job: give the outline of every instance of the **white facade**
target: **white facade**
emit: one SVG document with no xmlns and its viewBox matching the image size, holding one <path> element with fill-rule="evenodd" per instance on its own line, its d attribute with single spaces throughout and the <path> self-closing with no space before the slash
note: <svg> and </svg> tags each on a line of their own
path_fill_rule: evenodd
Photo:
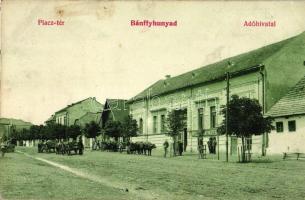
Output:
<svg viewBox="0 0 305 200">
<path fill-rule="evenodd" d="M 279 117 L 274 120 L 273 125 L 277 128 L 269 134 L 269 146 L 267 150 L 268 153 L 273 154 L 279 154 L 285 152 L 298 152 L 305 153 L 305 144 L 304 146 L 305 138 L 305 115 L 300 115 L 296 116 L 284 117 Z M 279 123 L 283 123 L 283 130 L 279 129 Z M 295 130 L 293 129 L 293 125 L 295 122 Z M 290 121 L 290 131 L 289 129 L 289 125 L 288 124 Z"/>
<path fill-rule="evenodd" d="M 208 84 L 176 91 L 172 93 L 156 97 L 150 98 L 148 93 L 148 100 L 144 100 L 133 102 L 130 106 L 130 113 L 139 124 L 142 119 L 143 123 L 143 136 L 133 138 L 133 141 L 142 141 L 148 140 L 160 147 L 167 137 L 161 132 L 162 126 L 162 115 L 165 115 L 173 109 L 186 109 L 186 120 L 187 124 L 185 132 L 181 136 L 182 140 L 186 147 L 186 149 L 192 151 L 197 149 L 197 138 L 196 136 L 199 129 L 199 109 L 202 109 L 203 113 L 202 128 L 208 130 L 209 134 L 215 136 L 217 127 L 222 123 L 223 119 L 222 115 L 220 114 L 221 106 L 226 104 L 226 81 L 224 80 Z M 236 94 L 241 97 L 257 98 L 262 105 L 263 99 L 263 80 L 261 74 L 257 73 L 250 73 L 230 79 L 230 95 Z M 225 150 L 225 141 L 223 136 L 219 136 L 220 151 Z M 215 121 L 212 120 L 213 115 L 215 115 Z M 206 142 L 209 138 L 205 138 Z"/>
</svg>

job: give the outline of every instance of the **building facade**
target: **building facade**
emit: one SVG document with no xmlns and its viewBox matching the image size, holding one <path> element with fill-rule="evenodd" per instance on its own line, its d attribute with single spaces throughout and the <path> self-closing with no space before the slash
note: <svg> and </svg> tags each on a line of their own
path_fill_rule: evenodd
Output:
<svg viewBox="0 0 305 200">
<path fill-rule="evenodd" d="M 15 129 L 17 131 L 21 131 L 23 129 L 30 129 L 30 128 L 33 124 L 29 122 L 25 122 L 25 121 L 19 119 L 5 118 L 0 118 L 0 138 L 7 137 L 5 138 L 9 137 L 10 133 Z"/>
<path fill-rule="evenodd" d="M 241 97 L 247 97 L 257 99 L 263 108 L 265 114 L 286 92 L 300 80 L 305 73 L 304 61 L 305 49 L 305 34 L 303 33 L 295 37 L 243 54 L 230 58 L 221 61 L 171 78 L 160 80 L 136 96 L 129 100 L 130 108 L 130 112 L 137 121 L 139 126 L 139 136 L 132 139 L 136 141 L 148 140 L 160 147 L 165 139 L 170 139 L 164 134 L 165 130 L 165 121 L 168 112 L 174 109 L 184 110 L 186 125 L 183 131 L 178 138 L 184 143 L 185 150 L 193 151 L 197 149 L 197 138 L 198 130 L 205 129 L 205 142 L 211 137 L 216 137 L 220 152 L 225 149 L 225 138 L 222 136 L 218 136 L 216 131 L 223 119 L 220 113 L 221 107 L 226 104 L 227 90 L 227 83 L 226 74 L 229 74 L 229 96 L 235 94 Z M 253 147 L 253 151 L 261 152 L 263 141 L 266 140 L 265 136 L 256 136 L 252 139 Z M 231 153 L 235 153 L 240 142 L 232 136 L 229 141 Z"/>
<path fill-rule="evenodd" d="M 88 98 L 83 100 L 72 104 L 56 112 L 55 113 L 47 122 L 53 122 L 64 125 L 69 126 L 82 123 L 83 122 L 79 121 L 83 117 L 89 113 L 101 113 L 103 109 L 103 105 L 97 101 L 94 97 L 90 97 Z"/>
<path fill-rule="evenodd" d="M 274 118 L 273 124 L 275 128 L 269 135 L 269 146 L 268 151 L 271 153 L 296 152 L 305 152 L 305 148 L 304 144 L 305 138 L 305 76 L 282 98 L 270 109 L 266 115 Z"/>
</svg>

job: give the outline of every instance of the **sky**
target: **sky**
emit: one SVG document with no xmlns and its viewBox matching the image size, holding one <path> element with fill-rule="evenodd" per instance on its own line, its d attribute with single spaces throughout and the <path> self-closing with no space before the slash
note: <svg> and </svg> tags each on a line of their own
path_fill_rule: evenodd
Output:
<svg viewBox="0 0 305 200">
<path fill-rule="evenodd" d="M 104 103 L 106 98 L 116 98 L 127 99 L 131 98 L 152 84 L 168 75 L 174 76 L 238 54 L 246 52 L 299 34 L 305 30 L 305 2 L 273 1 L 251 2 L 221 2 L 151 1 L 142 2 L 138 1 L 59 1 L 12 0 L 3 2 L 2 11 L 2 21 L 1 42 L 2 50 L 1 71 L 0 116 L 21 119 L 40 125 L 56 111 L 74 102 L 90 97 L 96 97 L 99 102 Z M 177 27 L 137 27 L 129 25 L 131 20 L 177 21 Z M 244 21 L 276 21 L 276 27 L 244 27 Z M 38 26 L 38 19 L 65 21 L 63 26 Z"/>
</svg>

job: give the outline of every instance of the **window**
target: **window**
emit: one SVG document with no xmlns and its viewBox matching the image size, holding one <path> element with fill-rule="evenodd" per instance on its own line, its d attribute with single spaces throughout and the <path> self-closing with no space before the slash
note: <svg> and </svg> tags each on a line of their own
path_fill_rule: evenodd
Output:
<svg viewBox="0 0 305 200">
<path fill-rule="evenodd" d="M 250 138 L 245 138 L 246 140 L 246 150 L 250 151 L 251 149 L 252 151 L 252 137 L 248 137 Z"/>
<path fill-rule="evenodd" d="M 210 109 L 210 126 L 211 128 L 215 128 L 216 126 L 216 107 L 215 106 L 211 106 Z"/>
<path fill-rule="evenodd" d="M 157 116 L 153 116 L 153 133 L 157 133 L 158 122 L 157 121 Z"/>
<path fill-rule="evenodd" d="M 288 128 L 289 132 L 293 132 L 296 131 L 296 121 L 294 120 L 292 121 L 288 121 Z"/>
<path fill-rule="evenodd" d="M 139 120 L 139 133 L 142 134 L 143 134 L 143 120 L 141 117 Z"/>
<path fill-rule="evenodd" d="M 204 118 L 203 114 L 204 116 L 204 112 L 203 108 L 199 108 L 198 111 L 198 130 L 200 130 L 204 129 L 204 120 L 203 122 Z"/>
<path fill-rule="evenodd" d="M 276 132 L 278 133 L 283 132 L 284 127 L 283 126 L 283 122 L 276 122 Z"/>
<path fill-rule="evenodd" d="M 161 133 L 164 133 L 165 131 L 165 126 L 166 120 L 165 119 L 165 115 L 161 115 Z"/>
</svg>

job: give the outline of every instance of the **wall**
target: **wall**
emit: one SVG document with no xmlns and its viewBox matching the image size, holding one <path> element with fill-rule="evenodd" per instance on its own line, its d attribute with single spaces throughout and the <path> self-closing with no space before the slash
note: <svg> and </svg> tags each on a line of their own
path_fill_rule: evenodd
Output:
<svg viewBox="0 0 305 200">
<path fill-rule="evenodd" d="M 166 137 L 154 136 L 153 131 L 153 117 L 154 115 L 158 116 L 158 122 L 159 126 L 157 134 L 161 134 L 160 129 L 160 115 L 166 113 L 169 111 L 176 108 L 182 109 L 187 108 L 187 139 L 188 141 L 187 150 L 192 151 L 193 149 L 197 149 L 197 138 L 193 136 L 197 134 L 198 126 L 198 108 L 204 108 L 204 129 L 210 129 L 210 106 L 216 106 L 216 126 L 220 125 L 223 119 L 223 118 L 220 114 L 221 106 L 226 104 L 226 81 L 218 81 L 218 82 L 177 91 L 173 93 L 157 97 L 149 98 L 150 99 L 135 102 L 130 105 L 130 112 L 137 121 L 141 118 L 143 119 L 143 136 L 138 137 L 144 139 L 148 137 L 148 141 L 154 141 L 159 144 L 163 144 Z M 262 82 L 261 75 L 257 72 L 233 78 L 230 81 L 230 95 L 236 94 L 242 96 L 258 99 L 261 104 L 263 99 L 262 94 Z M 136 141 L 141 139 L 132 139 Z"/>
<path fill-rule="evenodd" d="M 95 98 L 89 98 L 81 102 L 67 108 L 66 110 L 55 114 L 56 121 L 57 123 L 61 122 L 61 124 L 64 124 L 64 117 L 68 118 L 67 119 L 67 124 L 65 124 L 69 126 L 75 124 L 75 120 L 79 119 L 88 112 L 94 112 L 92 113 L 100 112 L 102 111 L 103 105 L 96 101 Z"/>
<path fill-rule="evenodd" d="M 9 126 L 7 125 L 0 124 L 0 137 L 1 139 L 4 135 L 7 136 L 8 136 L 9 128 Z"/>
<path fill-rule="evenodd" d="M 267 150 L 268 153 L 273 154 L 281 154 L 284 152 L 300 152 L 305 153 L 305 144 L 304 146 L 305 138 L 305 115 L 303 115 L 298 116 L 294 116 L 285 118 L 285 117 L 276 118 L 273 123 L 274 127 L 277 121 L 278 122 L 283 122 L 284 126 L 284 131 L 280 133 L 277 133 L 274 129 L 269 135 L 269 146 Z M 288 121 L 290 121 L 291 120 L 295 120 L 296 122 L 296 131 L 294 132 L 289 132 L 288 129 Z"/>
</svg>

